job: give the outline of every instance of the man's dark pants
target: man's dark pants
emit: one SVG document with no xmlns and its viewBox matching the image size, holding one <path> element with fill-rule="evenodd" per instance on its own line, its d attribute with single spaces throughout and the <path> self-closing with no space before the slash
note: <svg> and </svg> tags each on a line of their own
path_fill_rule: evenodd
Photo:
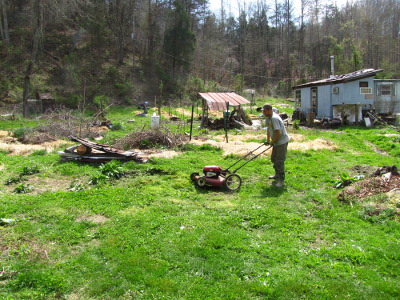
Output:
<svg viewBox="0 0 400 300">
<path fill-rule="evenodd" d="M 273 163 L 273 167 L 275 170 L 275 174 L 277 177 L 276 179 L 279 181 L 284 181 L 285 177 L 285 169 L 284 164 L 286 159 L 288 143 L 286 143 L 281 145 L 273 146 L 271 157 L 271 162 Z"/>
</svg>

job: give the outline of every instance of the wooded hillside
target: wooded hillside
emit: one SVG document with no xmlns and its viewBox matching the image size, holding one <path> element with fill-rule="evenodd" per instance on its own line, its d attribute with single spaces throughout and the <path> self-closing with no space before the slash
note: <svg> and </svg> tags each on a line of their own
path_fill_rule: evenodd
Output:
<svg viewBox="0 0 400 300">
<path fill-rule="evenodd" d="M 349 1 L 347 5 L 340 8 L 319 0 L 306 0 L 296 1 L 296 11 L 292 0 L 280 0 L 263 1 L 242 7 L 238 17 L 230 16 L 225 9 L 213 14 L 208 8 L 208 0 L 0 0 L 0 100 L 4 103 L 21 103 L 31 97 L 37 92 L 51 92 L 59 102 L 72 107 L 95 101 L 102 97 L 118 103 L 132 103 L 151 100 L 155 97 L 176 97 L 189 99 L 195 97 L 197 91 L 225 89 L 240 91 L 245 88 L 255 88 L 266 94 L 290 95 L 291 86 L 305 81 L 328 77 L 330 70 L 330 56 L 335 55 L 335 73 L 340 74 L 350 72 L 365 67 L 382 68 L 386 71 L 379 75 L 385 78 L 400 78 L 400 0 L 377 0 Z"/>
</svg>

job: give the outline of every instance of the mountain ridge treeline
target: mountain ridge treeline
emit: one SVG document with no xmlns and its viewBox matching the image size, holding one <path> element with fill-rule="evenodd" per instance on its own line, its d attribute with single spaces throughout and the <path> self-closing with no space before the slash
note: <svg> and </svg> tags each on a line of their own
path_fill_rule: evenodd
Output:
<svg viewBox="0 0 400 300">
<path fill-rule="evenodd" d="M 379 0 L 350 1 L 342 7 L 324 3 L 320 0 L 299 0 L 299 15 L 294 14 L 293 1 L 287 0 L 262 1 L 241 8 L 237 17 L 228 15 L 224 7 L 217 14 L 210 11 L 206 0 L 0 0 L 0 102 L 25 102 L 37 92 L 51 92 L 65 105 L 76 107 L 82 103 L 91 103 L 98 97 L 125 104 L 146 101 L 155 97 L 163 98 L 176 97 L 187 99 L 195 99 L 197 91 L 210 91 L 233 90 L 240 92 L 246 88 L 258 89 L 262 94 L 289 96 L 293 85 L 311 80 L 328 77 L 330 70 L 330 56 L 335 56 L 335 74 L 342 74 L 364 68 L 383 68 L 380 78 L 400 78 L 400 0 Z"/>
</svg>

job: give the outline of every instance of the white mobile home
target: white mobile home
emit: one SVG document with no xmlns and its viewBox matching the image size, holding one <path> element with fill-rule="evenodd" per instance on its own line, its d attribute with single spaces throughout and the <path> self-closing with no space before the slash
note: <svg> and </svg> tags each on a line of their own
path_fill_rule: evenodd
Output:
<svg viewBox="0 0 400 300">
<path fill-rule="evenodd" d="M 331 75 L 330 78 L 298 85 L 292 88 L 295 92 L 295 96 L 299 110 L 305 115 L 312 113 L 318 118 L 342 118 L 345 114 L 349 122 L 353 123 L 362 119 L 362 110 L 375 109 L 377 113 L 388 113 L 392 114 L 400 111 L 400 99 L 397 95 L 397 91 L 400 86 L 400 80 L 374 80 L 375 75 L 384 70 L 367 69 L 363 69 L 348 74 L 338 75 Z"/>
</svg>

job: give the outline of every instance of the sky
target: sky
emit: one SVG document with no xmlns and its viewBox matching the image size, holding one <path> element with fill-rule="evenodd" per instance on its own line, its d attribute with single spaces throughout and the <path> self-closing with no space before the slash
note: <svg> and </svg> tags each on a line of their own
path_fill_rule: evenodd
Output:
<svg viewBox="0 0 400 300">
<path fill-rule="evenodd" d="M 245 2 L 247 6 L 251 3 L 257 3 L 257 0 L 223 0 L 225 5 L 227 16 L 230 13 L 235 16 L 238 16 L 239 4 L 242 8 Z M 219 15 L 221 6 L 221 0 L 209 0 L 210 6 L 210 10 L 216 13 L 217 17 Z M 332 3 L 336 3 L 339 8 L 346 4 L 347 1 L 352 2 L 355 0 L 319 0 L 324 4 Z M 299 15 L 301 0 L 292 0 L 294 8 L 294 14 Z M 258 0 L 260 1 L 264 1 L 272 6 L 276 0 Z M 279 0 L 280 3 L 283 0 Z"/>
</svg>

